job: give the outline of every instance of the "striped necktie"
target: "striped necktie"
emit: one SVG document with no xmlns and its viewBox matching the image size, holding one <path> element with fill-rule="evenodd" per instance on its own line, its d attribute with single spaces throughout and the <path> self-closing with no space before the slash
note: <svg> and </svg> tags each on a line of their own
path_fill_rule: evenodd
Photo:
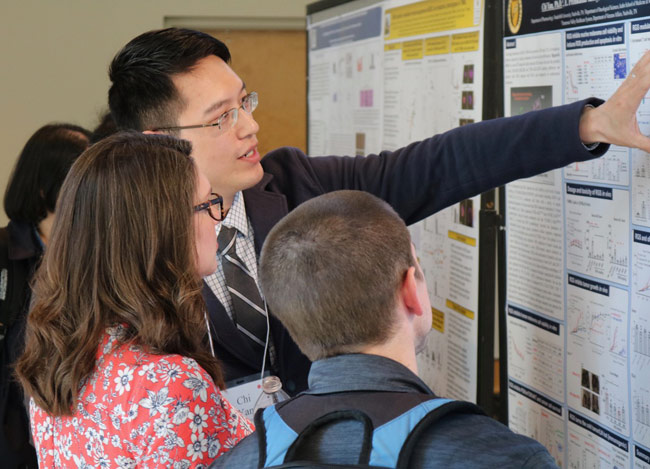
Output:
<svg viewBox="0 0 650 469">
<path fill-rule="evenodd" d="M 265 345 L 267 330 L 267 319 L 263 301 L 253 275 L 248 269 L 236 253 L 236 247 L 237 229 L 222 225 L 218 237 L 219 253 L 226 281 L 226 285 L 231 297 L 233 308 L 233 319 L 240 333 L 253 343 L 255 348 L 259 348 L 262 354 Z"/>
</svg>

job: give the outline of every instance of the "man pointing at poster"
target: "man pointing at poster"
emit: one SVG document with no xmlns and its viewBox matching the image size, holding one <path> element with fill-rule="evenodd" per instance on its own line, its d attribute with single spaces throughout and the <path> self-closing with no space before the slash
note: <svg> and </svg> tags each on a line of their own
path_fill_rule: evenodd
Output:
<svg viewBox="0 0 650 469">
<path fill-rule="evenodd" d="M 506 119 L 497 119 L 461 127 L 394 151 L 363 157 L 337 157 L 308 158 L 300 149 L 284 147 L 271 152 L 262 159 L 256 147 L 259 127 L 252 114 L 260 99 L 229 66 L 230 54 L 225 44 L 206 34 L 190 30 L 171 28 L 144 33 L 127 44 L 115 57 L 110 68 L 109 107 L 119 128 L 172 134 L 192 142 L 195 162 L 224 201 L 224 218 L 217 228 L 221 261 L 215 274 L 205 279 L 204 289 L 215 353 L 222 363 L 227 381 L 258 374 L 264 367 L 280 377 L 290 395 L 306 388 L 310 361 L 302 354 L 281 323 L 268 312 L 257 284 L 257 259 L 267 233 L 286 214 L 308 199 L 339 189 L 365 190 L 388 202 L 409 225 L 448 206 L 505 183 L 603 155 L 608 149 L 607 143 L 636 147 L 650 152 L 650 140 L 639 132 L 635 112 L 650 86 L 650 56 L 644 55 L 617 92 L 605 103 L 595 98 Z"/>
</svg>

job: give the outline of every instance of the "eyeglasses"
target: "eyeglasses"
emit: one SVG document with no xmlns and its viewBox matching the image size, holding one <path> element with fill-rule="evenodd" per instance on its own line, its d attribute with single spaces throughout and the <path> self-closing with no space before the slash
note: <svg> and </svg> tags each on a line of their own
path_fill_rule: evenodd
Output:
<svg viewBox="0 0 650 469">
<path fill-rule="evenodd" d="M 206 210 L 212 219 L 216 221 L 221 221 L 223 218 L 223 198 L 219 195 L 213 192 L 211 195 L 212 198 L 205 202 L 197 205 L 193 207 L 194 212 L 198 212 Z M 212 206 L 218 206 L 218 214 L 219 215 L 215 216 Z"/>
<path fill-rule="evenodd" d="M 255 92 L 251 92 L 243 98 L 241 105 L 237 108 L 233 108 L 223 113 L 215 122 L 206 124 L 200 124 L 183 126 L 161 127 L 150 130 L 157 131 L 191 129 L 198 128 L 215 127 L 219 130 L 219 134 L 223 133 L 228 130 L 234 127 L 238 120 L 239 109 L 242 109 L 251 115 L 258 105 L 258 94 Z"/>
</svg>

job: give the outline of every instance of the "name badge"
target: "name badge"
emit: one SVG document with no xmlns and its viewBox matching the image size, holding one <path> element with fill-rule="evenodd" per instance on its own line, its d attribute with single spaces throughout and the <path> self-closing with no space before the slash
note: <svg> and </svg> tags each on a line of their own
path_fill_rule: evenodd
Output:
<svg viewBox="0 0 650 469">
<path fill-rule="evenodd" d="M 254 412 L 254 408 L 257 401 L 262 392 L 262 381 L 258 373 L 242 379 L 227 383 L 229 388 L 221 391 L 225 398 L 249 420 L 253 422 Z"/>
</svg>

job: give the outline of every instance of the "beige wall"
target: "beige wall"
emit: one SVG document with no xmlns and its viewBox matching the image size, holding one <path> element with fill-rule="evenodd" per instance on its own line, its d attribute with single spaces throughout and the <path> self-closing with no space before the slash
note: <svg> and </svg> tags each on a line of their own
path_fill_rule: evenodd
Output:
<svg viewBox="0 0 650 469">
<path fill-rule="evenodd" d="M 0 138 L 3 143 L 0 155 L 0 194 L 4 195 L 7 179 L 17 156 L 28 137 L 40 126 L 53 121 L 66 121 L 92 128 L 105 108 L 108 87 L 107 68 L 111 59 L 121 46 L 141 32 L 170 25 L 181 25 L 208 28 L 212 26 L 222 28 L 226 25 L 248 28 L 255 24 L 271 28 L 275 25 L 300 26 L 305 14 L 305 7 L 314 0 L 58 0 L 32 0 L 4 1 L 0 1 Z M 5 226 L 7 219 L 4 210 L 0 210 L 0 226 Z"/>
</svg>

